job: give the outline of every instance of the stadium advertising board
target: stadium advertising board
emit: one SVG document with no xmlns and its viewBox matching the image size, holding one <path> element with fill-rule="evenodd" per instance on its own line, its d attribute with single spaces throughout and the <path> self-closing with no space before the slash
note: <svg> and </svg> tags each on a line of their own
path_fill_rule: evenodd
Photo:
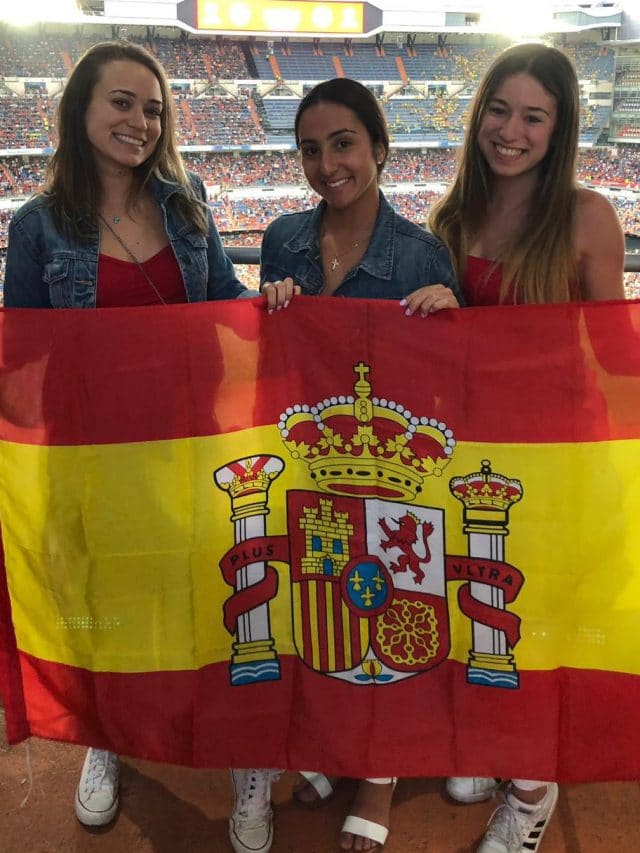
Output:
<svg viewBox="0 0 640 853">
<path fill-rule="evenodd" d="M 196 0 L 192 25 L 199 31 L 233 31 L 264 33 L 299 33 L 325 35 L 359 35 L 365 33 L 365 7 L 370 5 L 360 2 L 310 2 L 306 0 L 238 0 L 234 2 L 223 2 L 219 0 Z"/>
</svg>

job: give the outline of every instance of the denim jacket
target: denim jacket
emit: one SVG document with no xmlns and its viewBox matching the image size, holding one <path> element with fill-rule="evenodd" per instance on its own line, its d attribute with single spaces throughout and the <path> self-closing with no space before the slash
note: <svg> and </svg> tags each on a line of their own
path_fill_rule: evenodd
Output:
<svg viewBox="0 0 640 853">
<path fill-rule="evenodd" d="M 64 308 L 96 308 L 98 259 L 100 250 L 100 235 L 97 227 L 88 242 L 81 242 L 56 230 L 45 195 L 37 195 L 17 210 L 10 223 L 4 292 L 5 307 Z M 186 192 L 181 186 L 152 178 L 148 186 L 162 211 L 165 228 L 180 269 L 188 302 L 235 298 L 247 290 L 237 279 L 233 265 L 224 252 L 219 234 L 209 210 L 209 231 L 206 237 L 179 217 L 168 201 L 174 193 Z M 206 203 L 206 192 L 202 181 L 194 175 L 189 176 L 195 191 Z"/>
<path fill-rule="evenodd" d="M 350 270 L 335 292 L 336 296 L 369 298 L 400 299 L 424 285 L 440 283 L 451 288 L 461 305 L 463 301 L 447 251 L 442 243 L 422 228 L 396 213 L 380 191 L 380 205 L 374 230 L 367 249 L 359 264 Z M 303 294 L 320 295 L 324 284 L 319 245 L 320 222 L 326 205 L 323 200 L 315 209 L 279 216 L 265 231 L 261 251 L 261 282 L 281 280 L 289 275 L 300 286 Z"/>
</svg>

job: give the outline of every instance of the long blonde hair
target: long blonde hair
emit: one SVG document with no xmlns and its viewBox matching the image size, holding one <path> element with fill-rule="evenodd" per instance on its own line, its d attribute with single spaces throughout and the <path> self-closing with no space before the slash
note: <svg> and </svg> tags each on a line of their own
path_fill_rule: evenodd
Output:
<svg viewBox="0 0 640 853">
<path fill-rule="evenodd" d="M 493 188 L 493 175 L 478 145 L 478 133 L 488 104 L 504 81 L 515 74 L 525 73 L 533 77 L 556 101 L 556 121 L 548 152 L 539 167 L 539 185 L 532 197 L 525 227 L 510 240 L 495 261 L 502 266 L 501 302 L 510 294 L 515 301 L 528 303 L 563 302 L 576 297 L 577 272 L 574 254 L 573 231 L 577 194 L 575 175 L 579 121 L 579 90 L 575 68 L 560 50 L 538 44 L 523 44 L 508 49 L 497 57 L 481 82 L 473 103 L 461 158 L 454 182 L 444 196 L 431 210 L 428 222 L 431 231 L 442 240 L 450 251 L 459 279 L 463 279 L 470 245 L 485 219 Z"/>
</svg>

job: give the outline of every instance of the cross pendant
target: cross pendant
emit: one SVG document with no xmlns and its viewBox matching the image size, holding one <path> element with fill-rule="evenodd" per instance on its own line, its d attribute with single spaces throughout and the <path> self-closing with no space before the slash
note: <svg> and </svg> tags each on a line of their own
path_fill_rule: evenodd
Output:
<svg viewBox="0 0 640 853">
<path fill-rule="evenodd" d="M 112 219 L 114 224 L 117 225 L 120 221 L 120 217 L 118 216 L 113 216 Z"/>
<path fill-rule="evenodd" d="M 335 257 L 334 257 L 331 263 L 331 270 L 333 273 L 340 264 L 339 258 Z"/>
</svg>

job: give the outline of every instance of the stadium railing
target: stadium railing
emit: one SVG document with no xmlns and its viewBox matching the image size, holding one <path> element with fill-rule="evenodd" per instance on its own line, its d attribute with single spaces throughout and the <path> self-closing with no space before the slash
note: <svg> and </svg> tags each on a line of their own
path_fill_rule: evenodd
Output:
<svg viewBox="0 0 640 853">
<path fill-rule="evenodd" d="M 260 262 L 260 249 L 256 247 L 248 247 L 226 246 L 225 251 L 234 264 L 251 265 L 258 265 Z M 640 254 L 626 254 L 625 257 L 624 271 L 631 273 L 640 273 Z"/>
</svg>

